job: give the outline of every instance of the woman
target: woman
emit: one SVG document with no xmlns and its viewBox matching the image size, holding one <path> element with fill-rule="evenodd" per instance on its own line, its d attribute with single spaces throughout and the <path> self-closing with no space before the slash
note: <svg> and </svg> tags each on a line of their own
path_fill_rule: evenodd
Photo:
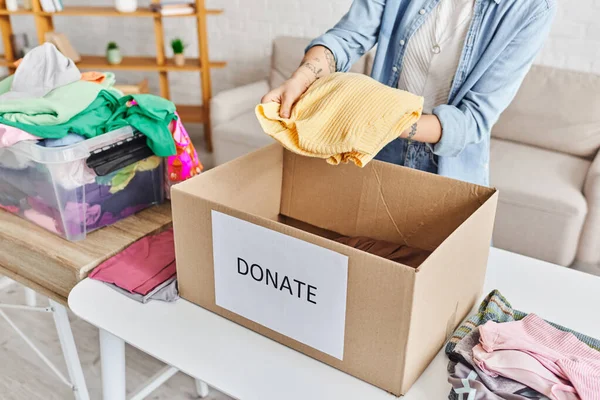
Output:
<svg viewBox="0 0 600 400">
<path fill-rule="evenodd" d="M 344 72 L 365 53 L 378 45 L 372 72 L 372 77 L 390 86 L 409 91 L 425 98 L 424 114 L 416 124 L 378 153 L 377 159 L 483 185 L 489 185 L 489 152 L 491 128 L 512 100 L 549 32 L 556 9 L 555 0 L 354 0 L 349 11 L 336 26 L 310 44 L 301 65 L 289 80 L 263 97 L 262 102 L 279 102 L 281 117 L 288 117 L 292 106 L 315 80 L 337 71 Z"/>
</svg>

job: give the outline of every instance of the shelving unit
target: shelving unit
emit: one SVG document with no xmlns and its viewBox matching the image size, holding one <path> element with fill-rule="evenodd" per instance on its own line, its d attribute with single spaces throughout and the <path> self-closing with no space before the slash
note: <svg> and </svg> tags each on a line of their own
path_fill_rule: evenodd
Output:
<svg viewBox="0 0 600 400">
<path fill-rule="evenodd" d="M 225 68 L 226 62 L 209 61 L 208 52 L 208 41 L 206 25 L 206 17 L 210 15 L 220 15 L 224 10 L 205 9 L 205 0 L 195 0 L 196 13 L 173 16 L 164 16 L 147 8 L 142 7 L 131 13 L 122 13 L 111 7 L 100 7 L 66 6 L 63 11 L 50 13 L 42 11 L 40 0 L 32 0 L 33 10 L 20 9 L 16 11 L 8 11 L 4 0 L 0 0 L 0 27 L 5 53 L 0 59 L 0 66 L 9 68 L 12 73 L 14 66 L 15 56 L 11 38 L 13 33 L 10 16 L 15 15 L 26 15 L 33 16 L 39 43 L 43 43 L 47 32 L 53 31 L 53 18 L 59 16 L 146 17 L 153 19 L 155 33 L 156 51 L 156 57 L 132 56 L 124 57 L 120 65 L 109 65 L 104 56 L 92 55 L 82 55 L 81 60 L 77 65 L 80 69 L 87 70 L 141 71 L 150 72 L 157 72 L 159 76 L 160 96 L 169 99 L 170 95 L 168 76 L 168 72 L 199 72 L 202 91 L 202 105 L 177 105 L 178 112 L 184 122 L 204 124 L 204 132 L 207 151 L 212 152 L 212 134 L 210 126 L 210 98 L 212 97 L 211 68 Z M 163 26 L 162 18 L 197 18 L 198 50 L 199 58 L 187 59 L 185 65 L 176 67 L 174 60 L 166 57 Z M 161 0 L 152 0 L 154 4 Z"/>
</svg>

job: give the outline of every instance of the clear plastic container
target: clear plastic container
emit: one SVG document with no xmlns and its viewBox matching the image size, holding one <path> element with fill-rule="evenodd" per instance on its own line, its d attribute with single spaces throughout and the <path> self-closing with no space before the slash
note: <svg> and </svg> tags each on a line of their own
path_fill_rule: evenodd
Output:
<svg viewBox="0 0 600 400">
<path fill-rule="evenodd" d="M 0 208 L 20 216 L 70 241 L 83 240 L 89 232 L 114 223 L 149 206 L 162 203 L 164 199 L 163 180 L 163 163 L 161 158 L 152 156 L 126 166 L 102 176 L 98 176 L 86 165 L 86 160 L 93 154 L 110 149 L 128 142 L 134 137 L 134 129 L 127 127 L 65 147 L 48 148 L 31 141 L 20 142 L 8 148 L 0 148 Z"/>
</svg>

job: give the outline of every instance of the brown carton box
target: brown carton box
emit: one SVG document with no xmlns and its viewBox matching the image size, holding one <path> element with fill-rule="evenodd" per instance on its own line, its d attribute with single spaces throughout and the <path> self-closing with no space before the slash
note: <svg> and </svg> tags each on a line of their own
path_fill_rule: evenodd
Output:
<svg viewBox="0 0 600 400">
<path fill-rule="evenodd" d="M 275 144 L 203 174 L 172 189 L 172 196 L 179 288 L 182 297 L 274 340 L 397 395 L 405 394 L 431 361 L 452 332 L 475 304 L 481 294 L 486 268 L 498 195 L 495 189 L 478 186 L 389 164 L 373 161 L 361 170 L 353 165 L 329 166 L 322 160 L 296 156 Z M 304 244 L 310 250 L 317 246 L 347 256 L 347 285 L 345 289 L 345 317 L 342 334 L 343 346 L 341 357 L 314 347 L 281 333 L 284 329 L 271 329 L 218 305 L 215 290 L 217 248 L 212 246 L 220 234 L 212 229 L 217 213 L 243 223 L 289 241 L 290 245 L 267 247 L 262 254 L 291 252 L 295 261 L 305 255 L 294 246 Z M 331 240 L 333 233 L 349 236 L 364 236 L 433 251 L 431 255 L 416 269 L 360 251 Z M 252 263 L 262 264 L 264 260 L 241 261 L 239 254 L 231 254 L 231 270 L 249 290 L 257 288 L 288 299 L 287 288 L 275 290 L 282 284 L 262 280 L 267 268 L 277 270 L 277 265 L 252 265 L 252 280 L 248 272 Z M 312 300 L 324 298 L 326 288 L 314 288 Z M 311 294 L 300 291 L 297 303 L 308 304 Z M 313 326 L 304 326 L 300 335 L 311 335 Z M 238 287 L 240 297 L 249 296 L 244 287 Z M 297 281 L 295 289 L 308 288 Z"/>
</svg>

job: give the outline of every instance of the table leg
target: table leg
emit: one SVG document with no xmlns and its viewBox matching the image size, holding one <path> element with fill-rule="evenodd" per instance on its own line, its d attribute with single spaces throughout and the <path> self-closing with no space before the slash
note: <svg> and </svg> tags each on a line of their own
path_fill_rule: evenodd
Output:
<svg viewBox="0 0 600 400">
<path fill-rule="evenodd" d="M 203 398 L 207 397 L 209 393 L 209 389 L 208 385 L 204 382 L 198 379 L 195 379 L 196 390 L 199 397 Z"/>
<path fill-rule="evenodd" d="M 34 290 L 27 287 L 24 287 L 25 295 L 25 302 L 27 306 L 34 307 L 37 305 L 36 293 Z"/>
<path fill-rule="evenodd" d="M 100 342 L 101 364 L 102 377 L 103 397 L 104 400 L 126 400 L 126 382 L 125 359 L 125 344 L 123 340 L 100 328 Z"/>
<path fill-rule="evenodd" d="M 54 320 L 67 368 L 71 383 L 75 396 L 76 400 L 89 400 L 89 395 L 80 361 L 71 328 L 66 308 L 62 305 L 50 299 L 49 303 L 52 308 Z"/>
</svg>

